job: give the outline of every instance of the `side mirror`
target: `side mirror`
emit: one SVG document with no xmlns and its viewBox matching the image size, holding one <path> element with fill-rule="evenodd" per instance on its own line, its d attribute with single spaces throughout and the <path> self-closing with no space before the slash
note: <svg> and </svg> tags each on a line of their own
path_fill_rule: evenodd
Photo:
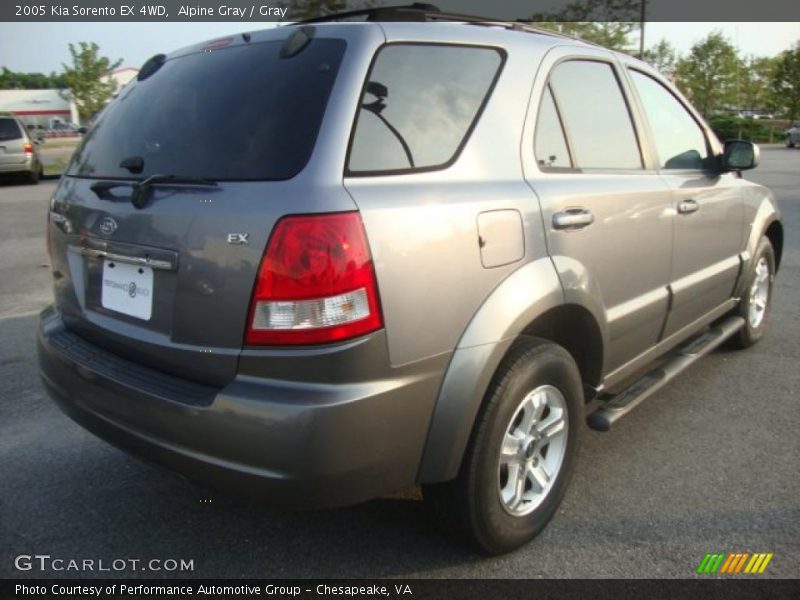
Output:
<svg viewBox="0 0 800 600">
<path fill-rule="evenodd" d="M 78 133 L 82 134 L 86 134 L 88 130 L 87 127 L 83 126 L 82 126 L 77 129 Z"/>
<path fill-rule="evenodd" d="M 722 166 L 724 171 L 738 171 L 752 169 L 758 166 L 760 158 L 760 150 L 758 145 L 742 140 L 727 140 L 724 145 L 724 153 L 722 159 Z"/>
</svg>

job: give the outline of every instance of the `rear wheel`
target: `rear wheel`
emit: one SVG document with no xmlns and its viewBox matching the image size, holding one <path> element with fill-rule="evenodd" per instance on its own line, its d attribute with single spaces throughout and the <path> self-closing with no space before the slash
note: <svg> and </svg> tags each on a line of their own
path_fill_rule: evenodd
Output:
<svg viewBox="0 0 800 600">
<path fill-rule="evenodd" d="M 497 554 L 513 550 L 534 538 L 553 516 L 565 492 L 576 454 L 582 420 L 583 396 L 580 374 L 572 357 L 560 346 L 541 340 L 527 338 L 516 344 L 501 364 L 488 391 L 458 478 L 452 482 L 423 487 L 424 496 L 443 516 L 456 518 L 459 531 L 465 532 L 485 553 Z"/>
<path fill-rule="evenodd" d="M 745 349 L 757 343 L 763 336 L 770 307 L 775 269 L 775 259 L 774 250 L 769 239 L 765 235 L 760 241 L 750 268 L 747 279 L 744 293 L 737 311 L 745 320 L 745 325 L 731 340 L 731 345 L 736 348 Z"/>
<path fill-rule="evenodd" d="M 43 174 L 43 170 L 41 165 L 37 165 L 35 169 L 31 171 L 28 175 L 28 183 L 33 185 L 38 184 Z"/>
</svg>

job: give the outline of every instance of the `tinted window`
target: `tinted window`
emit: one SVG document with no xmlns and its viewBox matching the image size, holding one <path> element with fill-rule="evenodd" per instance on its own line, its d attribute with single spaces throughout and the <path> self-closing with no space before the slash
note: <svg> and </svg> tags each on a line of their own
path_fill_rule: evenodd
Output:
<svg viewBox="0 0 800 600">
<path fill-rule="evenodd" d="M 643 166 L 628 109 L 612 67 L 604 62 L 570 61 L 557 65 L 550 77 L 550 84 L 572 144 L 576 166 L 582 168 L 637 169 Z"/>
<path fill-rule="evenodd" d="M 299 172 L 309 159 L 345 48 L 344 40 L 314 39 L 299 53 L 289 58 L 279 58 L 282 42 L 243 44 L 208 52 L 195 53 L 169 60 L 149 78 L 129 84 L 117 99 L 104 110 L 74 158 L 69 174 L 90 177 L 132 177 L 128 171 L 118 166 L 124 158 L 138 156 L 144 158 L 144 171 L 137 178 L 159 173 L 201 177 L 218 180 L 287 179 Z"/>
<path fill-rule="evenodd" d="M 650 77 L 636 71 L 631 71 L 633 81 L 642 103 L 653 134 L 661 166 L 667 169 L 702 169 L 708 154 L 705 137 L 703 131 L 680 102 L 661 84 Z"/>
<path fill-rule="evenodd" d="M 15 120 L 6 118 L 4 119 L 0 118 L 0 141 L 5 141 L 18 139 L 22 137 L 18 124 Z"/>
<path fill-rule="evenodd" d="M 469 133 L 491 88 L 503 59 L 498 51 L 484 48 L 426 45 L 390 45 L 381 50 L 370 73 L 355 128 L 348 164 L 350 172 L 390 171 L 443 166 L 454 159 Z"/>
<path fill-rule="evenodd" d="M 535 152 L 538 164 L 543 167 L 557 167 L 568 168 L 572 166 L 564 133 L 553 99 L 549 85 L 543 96 L 538 115 L 535 138 Z"/>
</svg>

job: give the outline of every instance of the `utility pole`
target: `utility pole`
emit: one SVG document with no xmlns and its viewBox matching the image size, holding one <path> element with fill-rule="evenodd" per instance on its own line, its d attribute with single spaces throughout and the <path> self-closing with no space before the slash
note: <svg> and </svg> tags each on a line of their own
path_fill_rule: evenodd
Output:
<svg viewBox="0 0 800 600">
<path fill-rule="evenodd" d="M 644 59 L 645 29 L 645 24 L 646 4 L 647 0 L 640 0 L 640 31 L 639 50 L 639 54 L 638 59 L 643 60 Z"/>
</svg>

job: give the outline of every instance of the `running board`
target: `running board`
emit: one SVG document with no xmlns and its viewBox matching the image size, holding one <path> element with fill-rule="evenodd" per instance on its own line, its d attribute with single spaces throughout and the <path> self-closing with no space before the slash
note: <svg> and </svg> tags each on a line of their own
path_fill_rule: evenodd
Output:
<svg viewBox="0 0 800 600">
<path fill-rule="evenodd" d="M 745 325 L 743 317 L 729 317 L 671 351 L 666 362 L 647 373 L 628 387 L 617 394 L 601 399 L 599 408 L 587 417 L 588 424 L 593 430 L 608 431 L 613 423 L 627 414 L 642 402 L 703 356 L 711 352 L 736 333 Z"/>
</svg>

